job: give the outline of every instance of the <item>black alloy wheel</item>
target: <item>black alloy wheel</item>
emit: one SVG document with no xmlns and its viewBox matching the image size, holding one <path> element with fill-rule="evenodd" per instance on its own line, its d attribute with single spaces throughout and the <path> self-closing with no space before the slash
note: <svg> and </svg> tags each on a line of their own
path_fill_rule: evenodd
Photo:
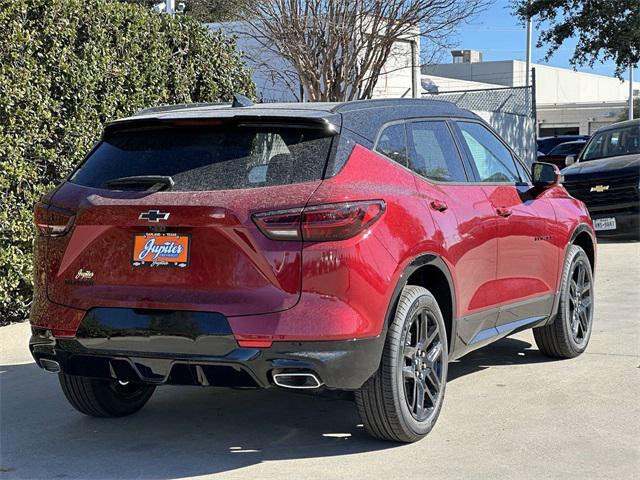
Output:
<svg viewBox="0 0 640 480">
<path fill-rule="evenodd" d="M 436 318 L 427 310 L 423 309 L 415 312 L 404 333 L 403 362 L 401 366 L 404 385 L 405 401 L 413 417 L 420 422 L 427 420 L 434 412 L 437 406 L 443 381 L 442 354 L 442 339 Z"/>
<path fill-rule="evenodd" d="M 592 321 L 592 317 L 593 313 L 592 308 L 593 303 L 592 298 L 592 292 L 591 277 L 588 273 L 590 266 L 583 261 L 579 260 L 574 265 L 570 275 L 569 288 L 569 302 L 568 302 L 571 331 L 574 340 L 578 345 L 582 345 L 588 337 Z"/>
<path fill-rule="evenodd" d="M 448 360 L 447 330 L 443 316 L 436 299 L 430 291 L 418 285 L 406 285 L 398 299 L 394 317 L 389 325 L 379 369 L 355 394 L 356 404 L 365 429 L 371 435 L 380 439 L 404 442 L 414 442 L 421 439 L 433 429 L 442 408 L 445 394 Z"/>
<path fill-rule="evenodd" d="M 533 329 L 534 338 L 539 349 L 544 355 L 555 358 L 573 358 L 581 354 L 587 347 L 593 328 L 594 302 L 594 292 L 593 271 L 590 259 L 582 248 L 576 245 L 570 245 L 568 249 L 562 276 L 558 302 L 558 309 L 555 318 L 550 319 L 551 323 Z"/>
</svg>

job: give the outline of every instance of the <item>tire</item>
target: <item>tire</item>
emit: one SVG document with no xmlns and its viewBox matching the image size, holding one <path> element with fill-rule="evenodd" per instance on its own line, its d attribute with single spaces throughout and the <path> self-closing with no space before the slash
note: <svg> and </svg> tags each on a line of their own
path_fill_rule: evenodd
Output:
<svg viewBox="0 0 640 480">
<path fill-rule="evenodd" d="M 117 417 L 126 416 L 136 412 L 146 404 L 155 390 L 155 386 L 137 383 L 128 383 L 123 385 L 114 380 L 103 380 L 60 373 L 59 378 L 62 389 L 69 403 L 77 410 L 86 415 L 96 417 Z"/>
<path fill-rule="evenodd" d="M 448 357 L 447 337 L 444 321 L 436 300 L 430 292 L 422 287 L 410 285 L 404 288 L 398 302 L 394 318 L 389 327 L 379 369 L 355 394 L 356 404 L 365 429 L 371 435 L 379 439 L 401 442 L 415 442 L 427 435 L 435 424 L 442 406 L 446 384 Z M 422 390 L 422 409 L 420 409 L 420 390 Z"/>
<path fill-rule="evenodd" d="M 555 320 L 551 324 L 533 329 L 534 338 L 539 349 L 544 355 L 554 358 L 574 358 L 586 350 L 592 332 L 594 288 L 592 267 L 588 257 L 582 248 L 576 245 L 570 245 L 563 270 L 558 310 Z"/>
</svg>

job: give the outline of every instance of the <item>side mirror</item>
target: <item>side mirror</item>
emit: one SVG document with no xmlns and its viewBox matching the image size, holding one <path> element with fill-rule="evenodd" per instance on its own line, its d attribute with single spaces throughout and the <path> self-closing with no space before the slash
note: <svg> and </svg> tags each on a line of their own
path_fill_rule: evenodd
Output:
<svg viewBox="0 0 640 480">
<path fill-rule="evenodd" d="M 541 189 L 546 189 L 560 184 L 563 179 L 557 166 L 549 163 L 537 162 L 532 163 L 532 179 L 534 187 Z"/>
<path fill-rule="evenodd" d="M 575 163 L 576 161 L 576 156 L 574 155 L 567 155 L 565 158 L 565 166 L 569 166 Z"/>
</svg>

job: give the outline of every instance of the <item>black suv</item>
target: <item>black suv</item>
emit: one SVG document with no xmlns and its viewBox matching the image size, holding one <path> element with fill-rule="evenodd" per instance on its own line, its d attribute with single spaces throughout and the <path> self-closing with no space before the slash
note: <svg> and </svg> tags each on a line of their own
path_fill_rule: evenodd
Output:
<svg viewBox="0 0 640 480">
<path fill-rule="evenodd" d="M 565 187 L 573 196 L 585 202 L 593 220 L 596 232 L 602 236 L 608 236 L 640 238 L 640 120 L 636 119 L 615 124 L 599 129 L 587 144 L 573 164 L 563 170 Z"/>
</svg>

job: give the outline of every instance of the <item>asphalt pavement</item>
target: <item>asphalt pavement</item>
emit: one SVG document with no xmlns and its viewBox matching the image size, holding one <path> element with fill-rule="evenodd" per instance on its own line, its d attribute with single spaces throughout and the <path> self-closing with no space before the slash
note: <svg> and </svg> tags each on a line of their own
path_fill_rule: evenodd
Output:
<svg viewBox="0 0 640 480">
<path fill-rule="evenodd" d="M 162 387 L 139 414 L 121 419 L 93 419 L 77 413 L 64 399 L 55 375 L 37 369 L 27 350 L 29 331 L 27 323 L 0 327 L 0 479 L 173 479 L 182 478 L 305 479 L 343 478 L 410 479 L 640 479 L 640 243 L 600 244 L 597 268 L 594 330 L 587 352 L 574 360 L 549 360 L 538 352 L 529 330 L 467 355 L 451 365 L 444 407 L 434 431 L 425 439 L 409 446 L 371 440 L 362 428 L 354 405 L 349 401 L 303 395 L 279 390 L 241 391 L 194 387 Z"/>
</svg>

